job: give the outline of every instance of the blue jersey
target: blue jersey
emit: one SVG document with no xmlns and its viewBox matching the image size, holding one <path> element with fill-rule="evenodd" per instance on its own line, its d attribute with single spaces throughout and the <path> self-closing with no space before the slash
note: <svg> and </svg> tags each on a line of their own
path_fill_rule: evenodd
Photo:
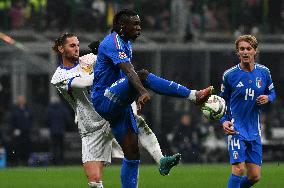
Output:
<svg viewBox="0 0 284 188">
<path fill-rule="evenodd" d="M 247 72 L 240 68 L 240 63 L 224 72 L 223 78 L 223 82 L 221 88 L 221 92 L 220 96 L 224 98 L 227 104 L 228 110 L 227 114 L 221 118 L 221 123 L 227 120 L 231 120 L 233 123 L 235 131 L 237 131 L 242 138 L 246 140 L 255 140 L 260 137 L 261 126 L 260 125 L 260 117 L 261 105 L 256 104 L 256 98 L 261 95 L 268 95 L 269 102 L 273 102 L 276 96 L 272 80 L 269 69 L 264 66 L 259 64 L 255 64 L 254 68 L 251 72 Z"/>
<path fill-rule="evenodd" d="M 132 45 L 130 41 L 125 41 L 121 39 L 119 35 L 115 31 L 105 37 L 103 41 L 99 45 L 97 59 L 96 63 L 94 67 L 94 78 L 92 91 L 92 96 L 94 97 L 97 95 L 102 95 L 105 89 L 110 86 L 114 83 L 121 78 L 126 77 L 125 73 L 116 65 L 123 62 L 127 62 L 131 63 L 132 55 Z"/>
</svg>

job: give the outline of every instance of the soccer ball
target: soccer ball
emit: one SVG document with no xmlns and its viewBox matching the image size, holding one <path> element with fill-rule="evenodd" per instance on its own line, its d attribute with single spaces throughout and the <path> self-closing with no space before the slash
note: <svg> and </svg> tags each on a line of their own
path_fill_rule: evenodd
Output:
<svg viewBox="0 0 284 188">
<path fill-rule="evenodd" d="M 223 116 L 226 111 L 226 104 L 224 99 L 223 98 L 216 95 L 211 95 L 205 103 L 201 106 L 201 110 L 204 116 L 209 120 L 218 120 Z"/>
</svg>

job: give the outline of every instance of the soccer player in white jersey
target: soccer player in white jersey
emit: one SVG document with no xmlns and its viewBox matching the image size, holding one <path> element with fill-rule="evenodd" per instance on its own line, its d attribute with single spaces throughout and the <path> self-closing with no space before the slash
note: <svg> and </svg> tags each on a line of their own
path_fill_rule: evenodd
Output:
<svg viewBox="0 0 284 188">
<path fill-rule="evenodd" d="M 228 139 L 228 148 L 232 172 L 228 184 L 228 188 L 248 188 L 252 186 L 260 180 L 261 173 L 262 153 L 260 115 L 261 109 L 263 105 L 275 100 L 276 96 L 270 72 L 268 68 L 255 62 L 255 58 L 258 52 L 258 43 L 256 38 L 251 35 L 242 35 L 235 41 L 236 51 L 241 63 L 224 72 L 223 79 L 223 83 L 221 89 L 221 95 L 226 101 L 228 112 L 221 119 L 222 126 L 224 131 L 227 135 Z"/>
<path fill-rule="evenodd" d="M 89 186 L 95 188 L 103 188 L 102 177 L 103 165 L 111 162 L 112 150 L 117 154 L 115 157 L 124 157 L 120 147 L 114 139 L 111 133 L 109 123 L 96 112 L 90 100 L 90 95 L 88 87 L 92 85 L 93 77 L 92 68 L 97 56 L 93 54 L 88 54 L 79 58 L 79 42 L 76 36 L 77 35 L 65 33 L 56 40 L 52 50 L 61 55 L 62 59 L 62 64 L 57 69 L 52 78 L 51 82 L 69 103 L 75 112 L 79 131 L 82 141 L 82 159 L 83 165 L 88 181 Z M 159 170 L 162 175 L 167 175 L 172 167 L 178 164 L 180 160 L 180 154 L 173 155 L 165 158 L 162 154 L 157 138 L 145 122 L 142 117 L 137 116 L 139 131 L 138 137 L 141 144 L 152 156 L 159 165 Z M 116 148 L 113 148 L 113 143 Z M 134 103 L 133 106 L 136 108 Z"/>
</svg>

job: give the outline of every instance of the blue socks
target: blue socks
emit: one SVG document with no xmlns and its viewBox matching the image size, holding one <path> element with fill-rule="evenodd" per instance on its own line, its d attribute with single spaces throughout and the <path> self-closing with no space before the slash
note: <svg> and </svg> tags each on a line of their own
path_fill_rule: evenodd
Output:
<svg viewBox="0 0 284 188">
<path fill-rule="evenodd" d="M 138 168 L 140 161 L 141 160 L 128 160 L 125 158 L 124 158 L 122 163 L 121 172 L 121 178 L 122 188 L 135 188 L 137 187 L 138 179 Z"/>
<path fill-rule="evenodd" d="M 249 188 L 254 185 L 253 183 L 248 180 L 247 176 L 243 176 L 241 180 L 240 187 L 241 188 Z"/>
<path fill-rule="evenodd" d="M 184 86 L 183 86 L 172 81 L 169 81 L 154 75 L 155 74 L 150 73 L 147 78 L 144 84 L 145 84 L 146 87 L 159 94 L 164 95 L 182 98 L 187 98 L 191 92 L 192 91 Z"/>
<path fill-rule="evenodd" d="M 242 178 L 241 176 L 237 176 L 233 174 L 232 173 L 229 179 L 228 186 L 227 188 L 240 188 L 240 185 Z"/>
</svg>

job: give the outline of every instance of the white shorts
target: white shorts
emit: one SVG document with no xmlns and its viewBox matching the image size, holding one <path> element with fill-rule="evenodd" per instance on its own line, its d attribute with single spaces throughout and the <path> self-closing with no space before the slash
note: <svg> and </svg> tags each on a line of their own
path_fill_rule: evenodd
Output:
<svg viewBox="0 0 284 188">
<path fill-rule="evenodd" d="M 113 137 L 109 128 L 105 129 L 103 128 L 82 137 L 82 162 L 85 163 L 91 161 L 102 161 L 106 165 L 111 163 L 111 159 L 113 155 L 114 158 L 124 158 L 123 153 L 121 148 Z"/>
</svg>

